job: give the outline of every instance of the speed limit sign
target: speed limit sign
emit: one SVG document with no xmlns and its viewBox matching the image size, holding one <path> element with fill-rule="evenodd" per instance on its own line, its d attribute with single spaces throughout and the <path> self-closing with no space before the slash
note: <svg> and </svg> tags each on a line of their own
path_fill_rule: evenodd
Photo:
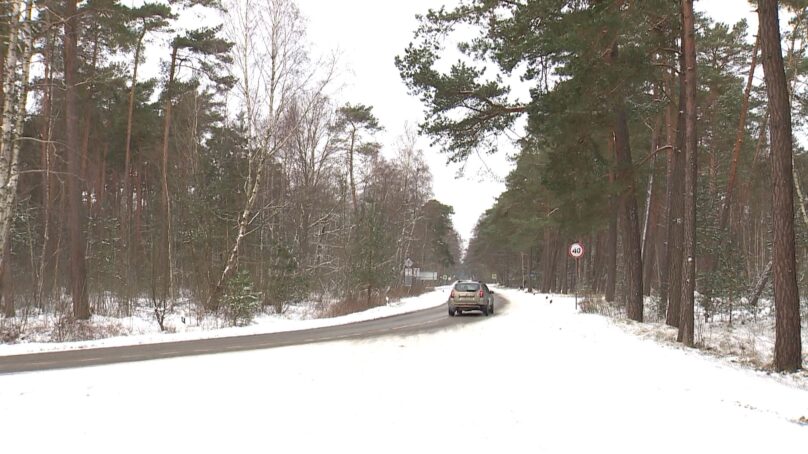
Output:
<svg viewBox="0 0 808 454">
<path fill-rule="evenodd" d="M 575 242 L 576 243 L 572 243 L 569 247 L 569 255 L 574 258 L 577 259 L 583 256 L 584 254 L 584 247 L 581 243 Z"/>
</svg>

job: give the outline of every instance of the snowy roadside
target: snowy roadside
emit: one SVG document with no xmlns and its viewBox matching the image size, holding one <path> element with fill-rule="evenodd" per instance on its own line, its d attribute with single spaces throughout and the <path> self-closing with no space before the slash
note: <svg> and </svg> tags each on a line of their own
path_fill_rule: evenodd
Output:
<svg viewBox="0 0 808 454">
<path fill-rule="evenodd" d="M 386 305 L 347 315 L 330 318 L 315 318 L 314 304 L 306 303 L 292 306 L 283 314 L 268 315 L 264 314 L 257 316 L 250 325 L 242 327 L 221 327 L 222 321 L 216 320 L 194 324 L 183 324 L 177 314 L 171 318 L 171 332 L 162 332 L 148 311 L 143 311 L 136 316 L 113 320 L 115 323 L 123 327 L 127 334 L 95 340 L 68 342 L 25 341 L 13 344 L 0 344 L 0 357 L 5 356 L 32 353 L 145 344 L 260 334 L 300 330 L 351 323 L 381 318 L 438 306 L 446 302 L 448 286 L 442 286 L 418 296 L 404 298 Z"/>
</svg>

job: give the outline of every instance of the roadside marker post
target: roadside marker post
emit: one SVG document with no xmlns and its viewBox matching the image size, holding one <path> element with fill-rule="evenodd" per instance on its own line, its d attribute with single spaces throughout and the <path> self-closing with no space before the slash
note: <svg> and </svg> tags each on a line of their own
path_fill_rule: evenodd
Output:
<svg viewBox="0 0 808 454">
<path fill-rule="evenodd" d="M 570 245 L 568 250 L 569 254 L 575 261 L 575 271 L 576 269 L 574 285 L 575 301 L 575 306 L 576 312 L 578 305 L 577 303 L 578 299 L 577 288 L 579 273 L 579 260 L 584 254 L 585 249 L 582 243 L 578 242 L 575 242 Z"/>
</svg>

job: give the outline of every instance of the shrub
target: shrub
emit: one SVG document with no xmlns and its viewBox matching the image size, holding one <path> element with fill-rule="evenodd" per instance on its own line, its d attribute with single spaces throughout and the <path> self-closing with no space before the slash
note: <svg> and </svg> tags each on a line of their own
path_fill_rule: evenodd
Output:
<svg viewBox="0 0 808 454">
<path fill-rule="evenodd" d="M 248 272 L 244 271 L 239 271 L 229 280 L 222 299 L 222 306 L 226 317 L 231 326 L 244 326 L 250 324 L 261 307 L 260 298 L 260 293 L 254 291 L 252 281 Z"/>
</svg>

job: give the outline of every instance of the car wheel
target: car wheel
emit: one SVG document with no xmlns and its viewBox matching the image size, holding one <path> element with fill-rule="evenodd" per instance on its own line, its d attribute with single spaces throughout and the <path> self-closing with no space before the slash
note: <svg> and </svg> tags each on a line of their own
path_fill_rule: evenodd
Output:
<svg viewBox="0 0 808 454">
<path fill-rule="evenodd" d="M 489 311 L 487 306 L 481 309 L 483 314 L 483 315 L 487 316 L 489 315 Z"/>
<path fill-rule="evenodd" d="M 489 312 L 492 316 L 494 313 L 494 304 L 492 303 L 489 308 Z"/>
<path fill-rule="evenodd" d="M 448 312 L 449 316 L 454 317 L 456 313 L 454 309 L 449 308 Z"/>
</svg>

